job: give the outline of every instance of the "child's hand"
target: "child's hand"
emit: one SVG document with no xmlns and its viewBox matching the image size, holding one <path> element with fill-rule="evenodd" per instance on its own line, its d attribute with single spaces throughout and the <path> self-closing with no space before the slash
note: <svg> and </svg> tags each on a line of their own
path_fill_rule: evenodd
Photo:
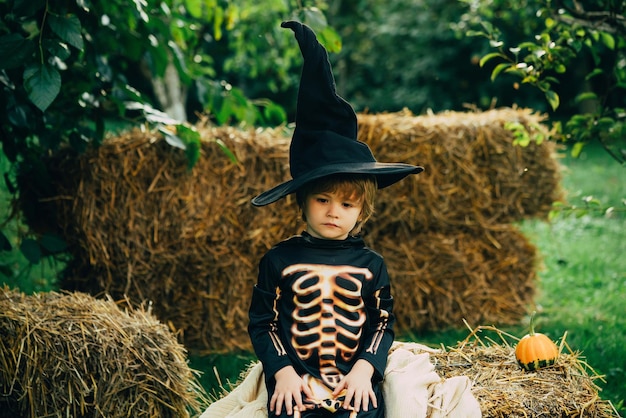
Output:
<svg viewBox="0 0 626 418">
<path fill-rule="evenodd" d="M 353 405 L 356 412 L 360 411 L 362 406 L 362 411 L 367 411 L 370 399 L 374 408 L 377 408 L 377 400 L 371 384 L 371 379 L 374 372 L 374 368 L 368 361 L 360 359 L 354 365 L 350 372 L 346 375 L 335 389 L 333 393 L 334 397 L 339 396 L 342 390 L 346 390 L 343 408 L 348 409 L 354 399 Z"/>
<path fill-rule="evenodd" d="M 293 415 L 293 402 L 295 401 L 296 406 L 299 411 L 303 411 L 304 407 L 302 401 L 302 391 L 308 397 L 314 397 L 310 389 L 303 379 L 298 375 L 292 366 L 287 366 L 276 372 L 274 376 L 276 381 L 276 385 L 270 403 L 270 411 L 281 415 L 283 404 L 288 415 Z"/>
</svg>

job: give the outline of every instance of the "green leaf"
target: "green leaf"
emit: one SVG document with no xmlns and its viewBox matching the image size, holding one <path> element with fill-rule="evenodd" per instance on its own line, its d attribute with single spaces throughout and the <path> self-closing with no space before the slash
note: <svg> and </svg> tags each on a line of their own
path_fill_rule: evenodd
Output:
<svg viewBox="0 0 626 418">
<path fill-rule="evenodd" d="M 518 48 L 523 49 L 527 49 L 530 51 L 532 51 L 540 48 L 541 47 L 536 44 L 531 42 L 523 42 L 518 45 Z"/>
<path fill-rule="evenodd" d="M 200 144 L 200 134 L 195 128 L 181 124 L 177 124 L 176 127 L 177 133 L 185 144 L 195 143 Z"/>
<path fill-rule="evenodd" d="M 272 102 L 271 102 L 264 106 L 263 114 L 266 121 L 271 125 L 278 125 L 284 123 L 287 119 L 287 115 L 283 107 Z"/>
<path fill-rule="evenodd" d="M 185 152 L 188 162 L 188 169 L 192 169 L 200 158 L 200 151 L 201 147 L 199 142 L 193 142 L 189 143 L 188 142 Z"/>
<path fill-rule="evenodd" d="M 150 21 L 150 18 L 148 14 L 145 9 L 146 8 L 148 7 L 148 3 L 143 0 L 132 0 L 135 5 L 135 8 L 141 20 L 146 23 Z"/>
<path fill-rule="evenodd" d="M 577 218 L 581 218 L 588 214 L 589 212 L 588 210 L 584 209 L 580 209 L 576 211 L 575 216 Z"/>
<path fill-rule="evenodd" d="M 600 68 L 596 68 L 593 70 L 585 76 L 585 80 L 587 81 L 596 76 L 603 75 L 604 73 L 604 71 Z"/>
<path fill-rule="evenodd" d="M 151 46 L 149 50 L 154 77 L 163 78 L 165 74 L 167 67 L 169 63 L 169 59 L 168 46 L 161 43 L 159 43 L 155 46 Z"/>
<path fill-rule="evenodd" d="M 328 25 L 326 18 L 322 11 L 316 7 L 308 7 L 303 10 L 303 22 L 309 26 L 317 33 L 323 31 Z"/>
<path fill-rule="evenodd" d="M 485 32 L 481 31 L 472 30 L 468 30 L 465 34 L 466 37 L 475 37 L 480 36 L 487 37 L 487 35 Z"/>
<path fill-rule="evenodd" d="M 510 67 L 511 67 L 512 64 L 508 63 L 499 63 L 493 70 L 491 76 L 491 81 L 494 81 L 499 74 L 504 70 Z"/>
<path fill-rule="evenodd" d="M 223 22 L 224 18 L 224 13 L 223 8 L 219 7 L 214 10 L 214 23 L 213 21 L 214 37 L 216 41 L 217 41 L 221 40 L 222 36 L 222 30 L 221 26 Z"/>
<path fill-rule="evenodd" d="M 230 96 L 226 96 L 223 101 L 216 113 L 214 110 L 214 115 L 216 119 L 218 124 L 221 125 L 225 124 L 233 115 L 235 110 L 233 104 L 233 102 Z"/>
<path fill-rule="evenodd" d="M 26 39 L 20 35 L 15 33 L 6 35 L 0 37 L 0 69 L 10 69 L 22 66 L 33 54 L 35 50 L 35 45 L 33 41 Z"/>
<path fill-rule="evenodd" d="M 615 49 L 615 38 L 610 34 L 606 32 L 600 32 L 600 39 L 602 42 L 608 49 L 613 50 Z"/>
<path fill-rule="evenodd" d="M 33 239 L 27 238 L 21 241 L 20 250 L 24 256 L 30 263 L 34 264 L 38 264 L 42 257 L 41 249 L 38 242 Z"/>
<path fill-rule="evenodd" d="M 600 200 L 592 196 L 585 196 L 584 195 L 583 200 L 585 203 L 586 204 L 592 206 L 601 206 L 602 204 Z"/>
<path fill-rule="evenodd" d="M 560 99 L 557 93 L 551 90 L 546 90 L 545 93 L 546 98 L 551 106 L 553 110 L 555 110 L 559 107 L 560 103 Z"/>
<path fill-rule="evenodd" d="M 0 231 L 0 251 L 10 251 L 12 250 L 12 246 L 9 239 L 8 238 L 4 233 L 3 231 Z"/>
<path fill-rule="evenodd" d="M 89 0 L 76 0 L 76 3 L 79 8 L 88 13 L 89 11 L 90 13 L 90 7 Z"/>
<path fill-rule="evenodd" d="M 225 145 L 223 141 L 219 139 L 215 139 L 215 141 L 223 152 L 224 152 L 231 162 L 236 163 L 237 163 L 237 159 L 234 153 Z"/>
<path fill-rule="evenodd" d="M 508 59 L 506 55 L 499 53 L 495 52 L 497 53 L 491 53 L 487 54 L 480 59 L 479 63 L 480 67 L 484 67 L 485 63 L 495 58 L 502 58 L 506 60 Z"/>
<path fill-rule="evenodd" d="M 121 88 L 125 95 L 130 99 L 135 100 L 133 101 L 128 100 L 126 103 L 126 109 L 130 109 L 132 105 L 137 107 L 137 109 L 143 108 L 144 104 L 144 100 L 141 94 L 141 92 L 136 89 L 128 84 L 124 84 Z"/>
<path fill-rule="evenodd" d="M 329 52 L 336 53 L 341 51 L 342 45 L 342 41 L 339 35 L 334 29 L 330 27 L 326 27 L 318 34 L 320 38 L 320 43 L 322 43 Z"/>
<path fill-rule="evenodd" d="M 561 213 L 561 211 L 559 210 L 550 210 L 548 214 L 548 221 L 552 221 L 558 217 Z"/>
<path fill-rule="evenodd" d="M 491 33 L 490 34 L 495 32 L 493 25 L 491 22 L 484 20 L 480 20 L 480 24 L 487 33 Z"/>
<path fill-rule="evenodd" d="M 198 19 L 202 18 L 203 14 L 203 1 L 199 0 L 186 0 L 184 3 L 185 9 L 193 18 Z"/>
<path fill-rule="evenodd" d="M 585 144 L 584 142 L 576 142 L 573 146 L 571 152 L 572 157 L 577 158 L 579 157 L 582 151 Z"/>
<path fill-rule="evenodd" d="M 602 131 L 608 131 L 614 126 L 616 122 L 613 118 L 609 117 L 602 117 L 597 120 L 597 127 Z"/>
<path fill-rule="evenodd" d="M 512 122 L 506 122 L 503 127 L 508 130 L 512 133 L 514 139 L 513 142 L 514 145 L 518 145 L 523 147 L 527 147 L 530 143 L 531 139 L 529 134 L 524 125 L 519 122 L 516 121 Z"/>
<path fill-rule="evenodd" d="M 152 107 L 148 104 L 139 102 L 127 102 L 126 105 L 126 109 L 131 110 L 137 110 L 142 111 L 144 116 L 148 122 L 157 124 L 172 125 L 177 125 L 181 121 L 176 120 L 165 113 L 159 110 Z"/>
<path fill-rule="evenodd" d="M 185 154 L 187 157 L 187 168 L 192 169 L 196 164 L 200 158 L 200 151 L 201 147 L 200 138 L 200 133 L 192 126 L 188 126 L 181 124 L 176 125 L 176 133 L 181 140 L 185 143 Z"/>
<path fill-rule="evenodd" d="M 231 3 L 226 10 L 226 15 L 225 19 L 226 23 L 226 30 L 230 31 L 234 30 L 239 18 L 241 12 L 239 6 Z"/>
<path fill-rule="evenodd" d="M 84 49 L 84 44 L 81 32 L 81 24 L 79 18 L 73 15 L 59 16 L 50 14 L 48 17 L 48 22 L 53 32 L 61 39 L 81 51 Z"/>
<path fill-rule="evenodd" d="M 64 240 L 57 236 L 53 235 L 46 234 L 41 237 L 40 242 L 41 247 L 42 247 L 50 253 L 55 254 L 63 251 L 67 249 L 67 244 Z"/>
<path fill-rule="evenodd" d="M 54 39 L 46 39 L 43 41 L 43 45 L 48 52 L 53 56 L 57 58 L 63 62 L 71 56 L 71 51 L 68 45 L 64 42 L 56 38 Z"/>
<path fill-rule="evenodd" d="M 61 82 L 61 77 L 57 69 L 48 64 L 41 65 L 31 65 L 26 68 L 23 75 L 24 81 L 24 87 L 28 94 L 28 96 L 32 103 L 44 113 L 60 92 Z"/>
<path fill-rule="evenodd" d="M 46 5 L 46 0 L 15 0 L 13 3 L 12 13 L 17 16 L 24 17 L 29 17 L 33 16 Z"/>
<path fill-rule="evenodd" d="M 586 100 L 597 100 L 598 96 L 593 92 L 585 92 L 580 94 L 575 97 L 575 103 L 579 103 Z"/>
<path fill-rule="evenodd" d="M 185 152 L 188 162 L 188 167 L 189 169 L 193 168 L 200 157 L 201 145 L 201 140 L 200 133 L 195 128 L 181 124 L 175 125 L 176 131 L 175 135 L 162 127 L 160 130 L 165 136 L 166 141 L 171 145 L 185 150 Z"/>
<path fill-rule="evenodd" d="M 545 24 L 546 28 L 549 29 L 553 27 L 557 24 L 556 20 L 555 20 L 552 18 L 548 17 L 547 19 L 546 17 Z"/>
<path fill-rule="evenodd" d="M 174 41 L 168 42 L 168 46 L 172 54 L 172 61 L 176 68 L 179 76 L 184 85 L 189 85 L 193 81 L 188 72 L 186 66 L 184 53 Z"/>
<path fill-rule="evenodd" d="M 505 69 L 505 72 L 508 74 L 512 74 L 519 77 L 523 79 L 526 75 L 526 73 L 524 71 L 517 68 L 513 66 L 509 66 L 509 68 Z M 526 82 L 524 79 L 522 82 Z"/>
<path fill-rule="evenodd" d="M 186 145 L 182 139 L 173 133 L 162 127 L 158 129 L 164 136 L 164 138 L 169 145 L 179 149 L 186 150 Z"/>
</svg>

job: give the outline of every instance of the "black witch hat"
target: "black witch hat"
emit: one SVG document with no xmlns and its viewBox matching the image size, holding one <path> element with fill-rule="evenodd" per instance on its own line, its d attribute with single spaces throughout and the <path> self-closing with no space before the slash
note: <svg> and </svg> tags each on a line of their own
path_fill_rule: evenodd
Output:
<svg viewBox="0 0 626 418">
<path fill-rule="evenodd" d="M 379 189 L 395 183 L 409 175 L 423 172 L 423 167 L 400 163 L 385 163 L 377 162 L 368 146 L 357 139 L 357 117 L 352 107 L 344 99 L 337 95 L 335 83 L 327 53 L 323 46 L 319 43 L 313 31 L 307 26 L 295 21 L 281 23 L 282 27 L 294 30 L 304 61 L 298 95 L 295 126 L 290 148 L 290 170 L 292 179 L 263 192 L 252 200 L 252 204 L 256 206 L 268 205 L 294 192 L 307 182 L 334 174 L 370 174 L 376 177 Z"/>
</svg>

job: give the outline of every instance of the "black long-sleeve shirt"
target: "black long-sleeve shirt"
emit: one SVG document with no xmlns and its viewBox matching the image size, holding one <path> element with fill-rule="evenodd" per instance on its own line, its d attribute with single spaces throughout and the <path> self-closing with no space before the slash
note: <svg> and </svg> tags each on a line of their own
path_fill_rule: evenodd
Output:
<svg viewBox="0 0 626 418">
<path fill-rule="evenodd" d="M 388 352 L 394 338 L 392 327 L 394 321 L 388 273 L 382 256 L 365 246 L 364 241 L 358 237 L 350 237 L 341 241 L 318 239 L 304 232 L 278 244 L 268 251 L 260 261 L 258 281 L 254 288 L 249 313 L 249 332 L 256 355 L 262 363 L 267 380 L 272 382 L 275 372 L 291 364 L 300 376 L 309 375 L 320 380 L 331 389 L 347 374 L 358 359 L 365 359 L 374 366 L 373 384 L 379 382 L 384 374 Z"/>
</svg>

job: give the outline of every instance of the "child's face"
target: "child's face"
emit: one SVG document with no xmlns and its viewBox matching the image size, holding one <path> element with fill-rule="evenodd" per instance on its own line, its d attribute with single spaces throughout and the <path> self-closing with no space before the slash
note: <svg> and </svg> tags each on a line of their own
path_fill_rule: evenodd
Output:
<svg viewBox="0 0 626 418">
<path fill-rule="evenodd" d="M 346 196 L 345 193 L 328 192 L 312 193 L 305 199 L 304 212 L 307 225 L 306 231 L 314 237 L 331 240 L 342 240 L 347 238 L 350 232 L 356 224 L 361 214 L 363 202 L 358 196 Z"/>
</svg>

